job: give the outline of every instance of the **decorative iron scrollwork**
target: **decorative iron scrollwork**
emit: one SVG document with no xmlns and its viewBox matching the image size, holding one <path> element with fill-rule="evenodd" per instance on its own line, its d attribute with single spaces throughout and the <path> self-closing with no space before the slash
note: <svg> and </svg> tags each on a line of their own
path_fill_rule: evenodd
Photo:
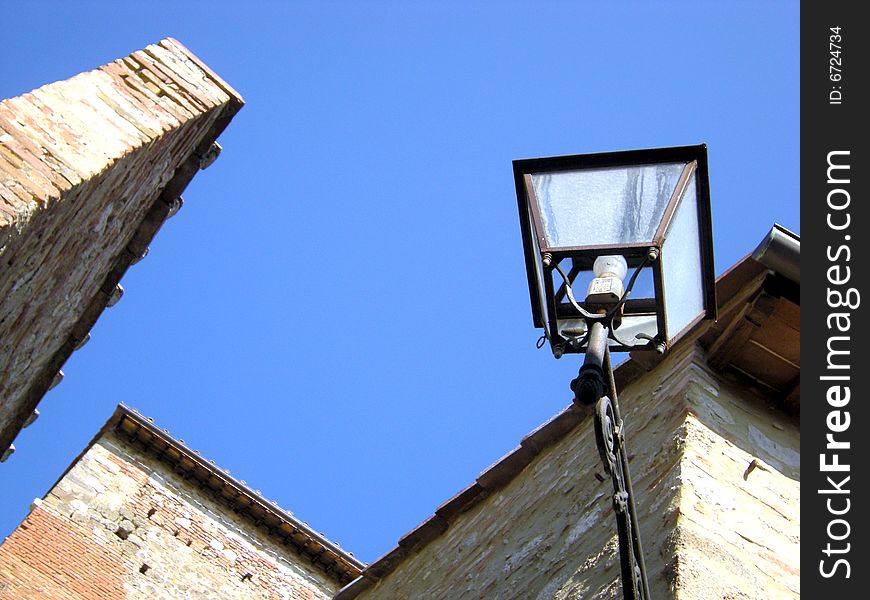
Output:
<svg viewBox="0 0 870 600">
<path fill-rule="evenodd" d="M 620 415 L 609 351 L 605 349 L 602 372 L 607 380 L 607 395 L 602 395 L 595 404 L 594 428 L 597 447 L 605 473 L 610 476 L 613 488 L 612 499 L 617 525 L 624 599 L 629 600 L 650 600 L 643 556 L 643 552 L 634 504 L 634 499 L 628 463 L 623 422 Z"/>
</svg>

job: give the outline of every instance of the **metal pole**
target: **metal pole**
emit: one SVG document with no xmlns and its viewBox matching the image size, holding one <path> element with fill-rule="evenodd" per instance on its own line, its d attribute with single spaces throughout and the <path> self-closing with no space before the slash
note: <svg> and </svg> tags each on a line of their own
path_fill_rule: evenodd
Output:
<svg viewBox="0 0 870 600">
<path fill-rule="evenodd" d="M 625 600 L 650 600 L 649 589 L 630 474 L 624 437 L 623 423 L 619 407 L 608 341 L 609 329 L 602 320 L 596 320 L 591 323 L 584 362 L 577 377 L 570 383 L 576 402 L 587 406 L 598 405 L 600 400 L 611 407 L 612 421 L 604 413 L 596 415 L 596 426 L 601 433 L 599 448 L 607 470 L 611 475 L 614 487 L 614 502 L 621 559 L 621 573 Z M 603 419 L 608 422 L 598 423 L 598 419 Z M 605 398 L 605 388 L 609 397 Z M 605 437 L 611 441 L 605 443 Z"/>
<path fill-rule="evenodd" d="M 632 525 L 631 534 L 635 560 L 640 571 L 640 580 L 642 588 L 642 599 L 647 600 L 651 599 L 647 576 L 643 548 L 639 528 L 639 522 L 636 511 L 633 490 L 628 461 L 628 454 L 623 433 L 623 421 L 620 412 L 614 375 L 609 347 L 605 347 L 604 368 L 608 378 L 609 394 L 612 402 L 614 414 L 620 429 L 620 433 L 617 442 L 621 447 L 621 463 L 626 490 L 628 494 L 628 509 Z"/>
<path fill-rule="evenodd" d="M 604 379 L 603 366 L 606 360 L 608 345 L 608 329 L 603 322 L 596 320 L 591 324 L 584 362 L 577 377 L 571 383 L 571 388 L 575 395 L 575 401 L 583 405 L 592 406 L 604 395 Z"/>
</svg>

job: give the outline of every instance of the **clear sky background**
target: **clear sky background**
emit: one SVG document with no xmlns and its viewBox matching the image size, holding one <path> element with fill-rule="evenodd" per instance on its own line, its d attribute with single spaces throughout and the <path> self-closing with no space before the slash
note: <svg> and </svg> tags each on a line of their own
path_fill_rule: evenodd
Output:
<svg viewBox="0 0 870 600">
<path fill-rule="evenodd" d="M 569 384 L 581 362 L 576 356 L 556 361 L 547 348 L 536 351 L 511 169 L 515 158 L 708 143 L 717 274 L 755 248 L 775 221 L 799 232 L 799 2 L 624 2 L 605 7 L 593 2 L 46 2 L 2 0 L 1 98 L 11 97 L 128 54 L 166 36 L 176 37 L 239 91 L 248 102 L 221 138 L 223 156 L 189 185 L 182 211 L 161 229 L 147 257 L 124 276 L 125 298 L 99 318 L 90 343 L 66 362 L 66 379 L 40 403 L 41 418 L 16 439 L 17 453 L 0 467 L 0 537 L 8 535 L 106 421 L 119 401 L 132 406 L 366 562 L 376 559 L 530 431 L 571 402 Z"/>
</svg>

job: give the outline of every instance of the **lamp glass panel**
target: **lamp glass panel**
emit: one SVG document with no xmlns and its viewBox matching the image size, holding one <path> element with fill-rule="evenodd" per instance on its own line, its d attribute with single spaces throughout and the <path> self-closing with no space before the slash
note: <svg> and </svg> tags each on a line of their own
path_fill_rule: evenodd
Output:
<svg viewBox="0 0 870 600">
<path fill-rule="evenodd" d="M 626 166 L 536 173 L 531 175 L 540 216 L 544 229 L 543 233 L 550 248 L 588 246 L 651 242 L 686 163 L 681 162 L 633 166 Z"/>
<path fill-rule="evenodd" d="M 654 315 L 627 315 L 623 317 L 621 325 L 615 330 L 615 334 L 628 346 L 644 345 L 649 343 L 649 339 L 639 338 L 636 336 L 642 333 L 654 338 L 658 331 L 657 317 Z M 611 344 L 616 343 L 611 340 Z"/>
<path fill-rule="evenodd" d="M 549 334 L 549 313 L 544 284 L 544 270 L 540 248 L 532 218 L 530 211 L 527 216 L 529 220 L 530 232 L 534 257 L 534 267 L 536 278 L 536 282 L 537 292 L 535 297 L 538 301 L 544 329 Z"/>
<path fill-rule="evenodd" d="M 689 184 L 669 226 L 662 249 L 662 271 L 665 300 L 665 313 L 669 339 L 674 337 L 704 311 L 703 276 L 701 257 L 696 179 Z"/>
<path fill-rule="evenodd" d="M 573 337 L 577 338 L 581 338 L 585 336 L 587 332 L 587 325 L 585 320 L 581 318 L 575 319 L 558 319 L 557 321 L 559 333 L 563 338 L 569 339 Z"/>
<path fill-rule="evenodd" d="M 628 346 L 641 346 L 649 343 L 648 339 L 635 337 L 641 333 L 655 337 L 658 331 L 656 315 L 627 315 L 623 317 L 621 325 L 615 331 L 616 335 Z M 585 320 L 581 319 L 558 319 L 558 325 L 560 336 L 568 339 L 572 337 L 581 338 L 585 336 L 587 328 Z M 608 344 L 616 346 L 617 342 L 611 339 Z"/>
</svg>

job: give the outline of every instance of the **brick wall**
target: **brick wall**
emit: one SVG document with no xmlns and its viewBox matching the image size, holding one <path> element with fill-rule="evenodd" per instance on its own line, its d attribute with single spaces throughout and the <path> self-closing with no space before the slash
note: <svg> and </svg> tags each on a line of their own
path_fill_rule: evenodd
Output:
<svg viewBox="0 0 870 600">
<path fill-rule="evenodd" d="M 726 383 L 708 369 L 702 350 L 691 346 L 668 356 L 664 363 L 626 388 L 619 398 L 627 425 L 628 446 L 652 597 L 699 600 L 799 598 L 799 426 L 744 388 Z M 341 593 L 341 598 L 456 600 L 485 598 L 493 600 L 591 600 L 622 597 L 610 478 L 604 478 L 589 417 L 567 435 L 539 455 L 508 484 L 451 521 L 446 531 L 384 572 L 380 562 L 372 563 L 368 586 L 354 584 Z M 759 467 L 743 477 L 753 459 Z"/>
<path fill-rule="evenodd" d="M 176 41 L 166 40 L 96 69 L 0 103 L 0 366 L 0 453 L 8 447 L 75 346 L 86 336 L 130 262 L 140 257 L 176 199 L 198 169 L 201 155 L 243 104 L 241 98 Z"/>
<path fill-rule="evenodd" d="M 108 599 L 125 598 L 124 586 L 125 573 L 122 561 L 116 553 L 92 539 L 87 528 L 71 521 L 53 516 L 50 512 L 37 507 L 0 547 L 0 598 L 41 599 L 58 599 L 81 600 L 97 598 Z"/>
<path fill-rule="evenodd" d="M 114 433 L 107 433 L 88 449 L 5 542 L 0 547 L 0 597 L 17 598 L 198 598 L 316 600 L 330 598 L 339 585 L 211 498 Z"/>
</svg>

